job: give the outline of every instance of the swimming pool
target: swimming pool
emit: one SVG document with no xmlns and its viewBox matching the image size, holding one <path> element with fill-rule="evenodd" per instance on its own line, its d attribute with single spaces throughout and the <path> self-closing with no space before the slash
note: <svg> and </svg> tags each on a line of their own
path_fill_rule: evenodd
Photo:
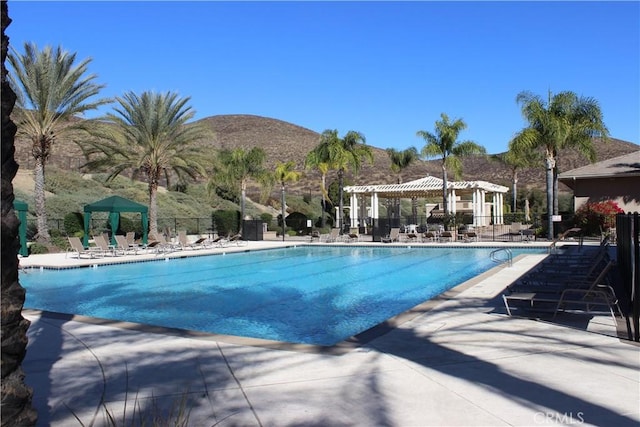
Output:
<svg viewBox="0 0 640 427">
<path fill-rule="evenodd" d="M 205 332 L 249 337 L 296 343 L 330 346 L 366 330 L 431 298 L 495 266 L 490 259 L 491 248 L 357 247 L 301 246 L 296 247 L 105 266 L 59 270 L 31 270 L 20 275 L 20 281 L 27 291 L 25 304 L 27 308 Z M 541 253 L 543 249 L 513 249 L 514 256 L 521 253 Z"/>
</svg>

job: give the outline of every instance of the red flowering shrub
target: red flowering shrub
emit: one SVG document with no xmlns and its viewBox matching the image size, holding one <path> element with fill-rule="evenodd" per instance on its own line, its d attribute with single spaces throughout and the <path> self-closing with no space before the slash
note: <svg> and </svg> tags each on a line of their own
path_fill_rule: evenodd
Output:
<svg viewBox="0 0 640 427">
<path fill-rule="evenodd" d="M 575 214 L 576 225 L 582 228 L 585 235 L 599 235 L 603 231 L 615 226 L 615 218 L 618 213 L 625 213 L 613 200 L 608 200 L 601 202 L 587 203 L 579 208 Z"/>
</svg>

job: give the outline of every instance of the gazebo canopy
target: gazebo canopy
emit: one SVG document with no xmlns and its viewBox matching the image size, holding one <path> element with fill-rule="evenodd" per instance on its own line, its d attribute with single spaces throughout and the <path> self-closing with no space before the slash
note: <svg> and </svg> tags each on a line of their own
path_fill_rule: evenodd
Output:
<svg viewBox="0 0 640 427">
<path fill-rule="evenodd" d="M 369 216 L 374 219 L 379 218 L 378 205 L 379 198 L 426 198 L 442 194 L 443 190 L 443 179 L 431 176 L 426 177 L 400 184 L 389 184 L 350 186 L 344 187 L 344 192 L 351 196 L 350 211 L 351 227 L 359 225 L 361 219 Z M 471 196 L 474 221 L 474 225 L 485 225 L 488 209 L 484 196 L 488 193 L 493 195 L 492 207 L 494 223 L 501 224 L 503 220 L 502 205 L 504 194 L 508 191 L 507 187 L 484 181 L 447 181 L 447 187 L 449 211 L 455 214 L 456 210 L 456 199 L 457 195 Z M 367 195 L 371 197 L 371 214 L 366 214 L 366 199 Z"/>
<path fill-rule="evenodd" d="M 359 186 L 348 186 L 344 188 L 345 192 L 351 194 L 368 194 L 377 193 L 378 197 L 389 198 L 395 198 L 427 197 L 436 194 L 442 193 L 443 185 L 443 180 L 433 176 L 428 176 L 416 180 L 398 184 L 365 185 Z M 484 181 L 449 181 L 446 186 L 450 190 L 454 190 L 459 193 L 471 193 L 477 189 L 495 193 L 506 193 L 509 188 Z"/>
<path fill-rule="evenodd" d="M 84 237 L 84 245 L 87 246 L 88 242 L 89 227 L 92 212 L 109 212 L 109 219 L 113 233 L 117 230 L 121 213 L 126 212 L 136 212 L 141 213 L 143 235 L 142 240 L 145 245 L 147 242 L 148 215 L 148 207 L 146 206 L 118 196 L 111 196 L 102 200 L 84 206 L 84 226 L 85 230 Z M 112 235 L 112 240 L 115 238 Z"/>
</svg>

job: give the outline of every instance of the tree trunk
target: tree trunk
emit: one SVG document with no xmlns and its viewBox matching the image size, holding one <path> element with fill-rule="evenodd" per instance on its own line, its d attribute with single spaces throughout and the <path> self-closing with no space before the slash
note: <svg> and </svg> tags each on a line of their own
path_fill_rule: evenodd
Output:
<svg viewBox="0 0 640 427">
<path fill-rule="evenodd" d="M 517 211 L 517 188 L 518 178 L 517 171 L 514 171 L 513 176 L 513 186 L 512 190 L 513 194 L 513 213 L 515 214 Z"/>
<path fill-rule="evenodd" d="M 241 235 L 243 231 L 242 227 L 245 216 L 245 211 L 246 191 L 246 187 L 247 185 L 245 180 L 243 180 L 241 184 L 241 216 L 239 228 L 239 232 Z"/>
<path fill-rule="evenodd" d="M 285 241 L 286 225 L 286 207 L 285 188 L 284 183 L 282 183 L 281 188 L 281 204 L 282 226 L 282 240 Z"/>
<path fill-rule="evenodd" d="M 47 216 L 45 202 L 45 193 L 44 184 L 45 186 L 44 159 L 41 155 L 35 158 L 34 175 L 34 180 L 35 184 L 34 188 L 35 206 L 37 221 L 37 234 L 36 238 L 39 242 L 46 243 L 50 242 L 50 236 L 48 231 Z"/>
<path fill-rule="evenodd" d="M 149 234 L 155 237 L 158 236 L 157 213 L 157 196 L 158 182 L 157 178 L 150 177 L 149 188 Z"/>
<path fill-rule="evenodd" d="M 326 203 L 326 199 L 325 195 L 326 191 L 326 177 L 323 173 L 322 178 L 322 203 L 321 224 L 321 228 L 324 229 L 326 224 L 325 221 Z"/>
<path fill-rule="evenodd" d="M 548 227 L 548 240 L 554 240 L 553 213 L 553 170 L 555 161 L 552 157 L 547 157 L 546 162 L 546 180 L 547 202 L 547 211 L 548 219 L 547 223 Z"/>
<path fill-rule="evenodd" d="M 16 98 L 7 81 L 5 63 L 9 41 L 5 34 L 5 28 L 10 24 L 7 2 L 3 1 L 1 5 L 2 10 L 1 83 L 2 98 L 1 105 L 1 215 L 1 294 L 0 301 L 2 317 L 1 322 L 1 390 L 2 426 L 34 426 L 37 420 L 37 413 L 32 406 L 32 390 L 25 385 L 21 364 L 26 354 L 27 332 L 30 322 L 21 316 L 26 291 L 21 286 L 18 279 L 18 260 L 17 255 L 20 245 L 18 237 L 19 222 L 12 207 L 14 199 L 12 181 L 16 174 L 18 166 L 14 158 L 14 138 L 17 128 L 10 118 Z"/>
<path fill-rule="evenodd" d="M 339 183 L 339 206 L 338 221 L 339 233 L 342 234 L 343 232 L 343 222 L 344 218 L 343 217 L 344 215 L 343 210 L 344 212 L 343 193 L 343 178 L 344 172 L 341 170 L 338 171 Z"/>
<path fill-rule="evenodd" d="M 554 166 L 553 171 L 553 209 L 554 215 L 558 215 L 559 213 L 558 198 L 558 173 L 557 162 Z"/>
</svg>

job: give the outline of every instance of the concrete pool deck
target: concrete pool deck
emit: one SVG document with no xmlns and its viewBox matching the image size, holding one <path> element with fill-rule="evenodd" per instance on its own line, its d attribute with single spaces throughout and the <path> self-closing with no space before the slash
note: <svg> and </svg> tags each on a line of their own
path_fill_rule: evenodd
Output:
<svg viewBox="0 0 640 427">
<path fill-rule="evenodd" d="M 295 346 L 276 348 L 202 334 L 191 334 L 115 322 L 84 319 L 25 310 L 24 316 L 30 320 L 28 354 L 23 364 L 25 380 L 34 390 L 34 404 L 40 416 L 38 425 L 67 426 L 89 424 L 98 410 L 95 426 L 105 424 L 105 407 L 116 418 L 135 416 L 134 403 L 144 408 L 180 406 L 182 399 L 190 410 L 189 426 L 405 426 L 594 425 L 637 426 L 640 422 L 640 347 L 619 338 L 610 315 L 562 314 L 553 322 L 506 316 L 500 296 L 503 289 L 544 257 L 535 255 L 516 258 L 512 267 L 501 266 L 466 283 L 424 310 L 386 327 L 339 352 L 305 351 Z M 79 261 L 57 254 L 21 258 L 21 266 L 72 266 Z M 283 242 L 250 242 L 248 247 L 224 248 L 228 251 L 278 247 Z"/>
</svg>

